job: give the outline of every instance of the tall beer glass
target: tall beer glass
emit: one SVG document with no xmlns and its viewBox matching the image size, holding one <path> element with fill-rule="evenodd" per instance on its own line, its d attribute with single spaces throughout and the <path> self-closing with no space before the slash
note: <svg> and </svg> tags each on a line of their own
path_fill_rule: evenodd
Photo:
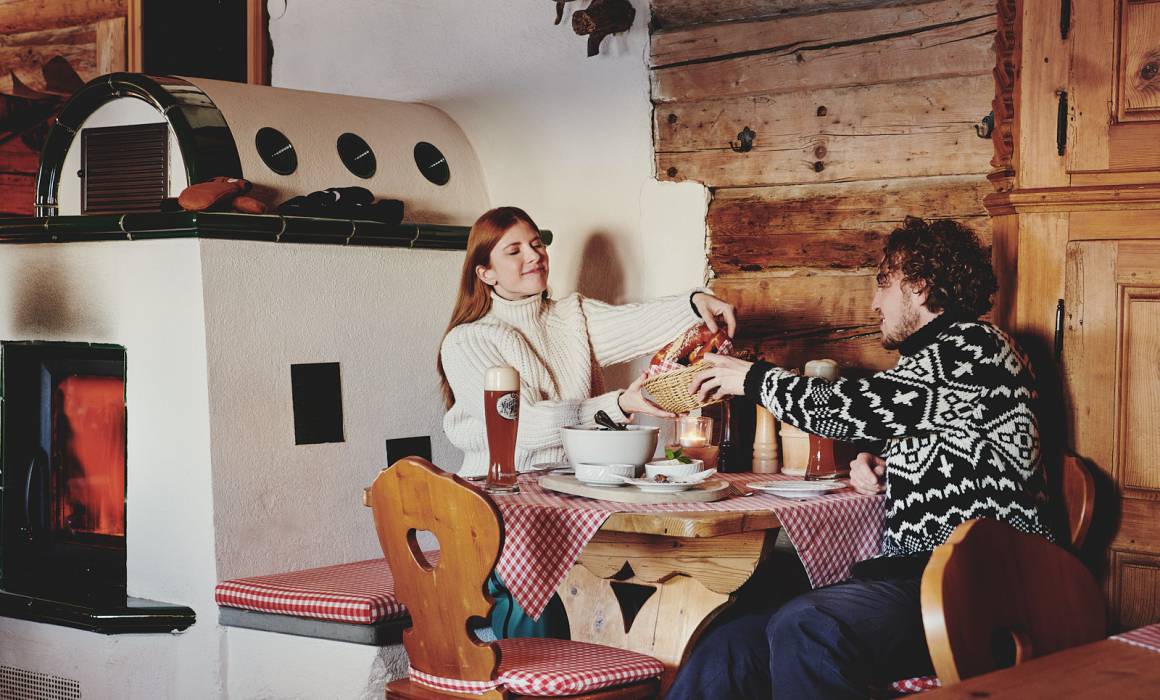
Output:
<svg viewBox="0 0 1160 700">
<path fill-rule="evenodd" d="M 484 407 L 489 455 L 489 466 L 484 489 L 491 493 L 518 493 L 515 453 L 519 413 L 519 373 L 514 367 L 504 366 L 488 368 L 485 373 L 484 384 Z"/>
</svg>

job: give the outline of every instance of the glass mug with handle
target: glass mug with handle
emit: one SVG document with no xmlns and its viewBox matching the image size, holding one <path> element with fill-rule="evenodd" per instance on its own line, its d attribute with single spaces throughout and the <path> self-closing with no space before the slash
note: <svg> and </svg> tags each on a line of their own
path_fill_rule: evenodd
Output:
<svg viewBox="0 0 1160 700">
<path fill-rule="evenodd" d="M 484 383 L 484 406 L 486 433 L 489 453 L 489 464 L 484 489 L 490 493 L 501 494 L 519 493 L 518 478 L 515 461 L 515 451 L 519 417 L 520 384 L 518 371 L 511 366 L 489 367 L 485 372 Z"/>
</svg>

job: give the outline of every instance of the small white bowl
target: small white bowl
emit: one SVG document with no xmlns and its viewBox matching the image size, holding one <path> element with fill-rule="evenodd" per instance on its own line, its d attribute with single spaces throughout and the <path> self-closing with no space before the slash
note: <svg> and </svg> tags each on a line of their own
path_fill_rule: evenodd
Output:
<svg viewBox="0 0 1160 700">
<path fill-rule="evenodd" d="M 645 476 L 650 479 L 658 475 L 663 475 L 671 479 L 690 476 L 699 472 L 703 471 L 703 460 L 695 459 L 688 463 L 683 463 L 673 459 L 650 461 L 645 466 Z"/>
<path fill-rule="evenodd" d="M 636 476 L 639 466 L 631 464 L 600 464 L 580 463 L 575 465 L 575 478 L 582 483 L 601 486 L 619 486 L 623 484 L 621 477 L 631 478 Z"/>
</svg>

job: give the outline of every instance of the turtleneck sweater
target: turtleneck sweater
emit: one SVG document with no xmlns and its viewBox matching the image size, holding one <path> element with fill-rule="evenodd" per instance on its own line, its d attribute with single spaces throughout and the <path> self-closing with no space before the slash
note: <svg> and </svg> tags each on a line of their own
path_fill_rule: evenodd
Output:
<svg viewBox="0 0 1160 700">
<path fill-rule="evenodd" d="M 563 426 L 592 422 L 595 411 L 603 410 L 618 422 L 628 420 L 617 403 L 621 391 L 605 391 L 602 368 L 652 354 L 699 320 L 691 307 L 688 293 L 627 305 L 611 305 L 575 294 L 556 300 L 535 296 L 511 302 L 493 293 L 491 310 L 477 321 L 457 326 L 448 333 L 441 346 L 442 364 L 455 399 L 444 419 L 444 430 L 451 443 L 465 453 L 460 476 L 485 475 L 488 459 L 483 403 L 483 377 L 488 366 L 513 366 L 520 374 L 520 404 L 516 454 L 517 470 L 524 471 L 539 463 L 563 461 L 564 457 L 559 430 Z"/>
</svg>

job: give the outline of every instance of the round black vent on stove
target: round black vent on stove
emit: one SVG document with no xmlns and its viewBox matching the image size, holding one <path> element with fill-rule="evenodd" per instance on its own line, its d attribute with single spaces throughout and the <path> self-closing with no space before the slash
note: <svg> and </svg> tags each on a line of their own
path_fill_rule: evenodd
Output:
<svg viewBox="0 0 1160 700">
<path fill-rule="evenodd" d="M 283 175 L 288 175 L 296 171 L 297 165 L 297 157 L 294 147 L 286 136 L 279 131 L 270 127 L 263 127 L 257 133 L 255 139 L 255 146 L 259 155 L 267 166 L 276 173 Z"/>
<path fill-rule="evenodd" d="M 450 172 L 446 159 L 438 148 L 428 142 L 418 142 L 414 148 L 414 158 L 417 166 L 426 179 L 437 185 L 444 185 L 450 180 Z"/>
<path fill-rule="evenodd" d="M 373 151 L 364 139 L 353 133 L 348 132 L 342 134 L 337 141 L 337 149 L 341 160 L 345 166 L 352 174 L 365 179 L 371 178 L 376 172 L 376 158 Z"/>
</svg>

